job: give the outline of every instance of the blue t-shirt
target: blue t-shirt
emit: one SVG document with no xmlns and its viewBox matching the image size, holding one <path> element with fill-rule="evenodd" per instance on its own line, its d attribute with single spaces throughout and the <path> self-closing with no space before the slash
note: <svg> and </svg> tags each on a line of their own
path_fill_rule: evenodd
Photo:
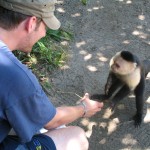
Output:
<svg viewBox="0 0 150 150">
<path fill-rule="evenodd" d="M 17 59 L 14 55 L 5 44 L 1 41 L 0 42 L 0 144 L 4 138 L 8 135 L 9 131 L 13 128 L 20 139 L 23 143 L 29 142 L 34 134 L 35 134 L 47 123 L 54 117 L 56 113 L 56 109 L 52 104 L 42 89 L 37 79 L 31 71 Z"/>
</svg>

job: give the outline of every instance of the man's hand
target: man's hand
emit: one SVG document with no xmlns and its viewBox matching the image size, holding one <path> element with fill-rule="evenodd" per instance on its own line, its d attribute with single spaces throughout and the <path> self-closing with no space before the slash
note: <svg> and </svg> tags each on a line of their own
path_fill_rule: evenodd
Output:
<svg viewBox="0 0 150 150">
<path fill-rule="evenodd" d="M 87 92 L 80 101 L 82 104 L 83 105 L 84 105 L 85 112 L 83 117 L 90 117 L 94 115 L 102 109 L 103 105 L 103 103 L 101 102 L 96 101 L 92 100 L 89 99 L 89 95 Z"/>
</svg>

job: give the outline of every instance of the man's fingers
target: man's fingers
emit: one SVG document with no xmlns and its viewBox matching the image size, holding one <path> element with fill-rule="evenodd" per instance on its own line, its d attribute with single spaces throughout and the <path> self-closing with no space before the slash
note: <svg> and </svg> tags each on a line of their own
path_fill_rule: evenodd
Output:
<svg viewBox="0 0 150 150">
<path fill-rule="evenodd" d="M 85 94 L 82 99 L 82 100 L 89 99 L 89 95 L 90 94 L 86 93 Z"/>
<path fill-rule="evenodd" d="M 104 105 L 102 101 L 100 104 L 99 102 L 99 108 L 102 108 Z"/>
</svg>

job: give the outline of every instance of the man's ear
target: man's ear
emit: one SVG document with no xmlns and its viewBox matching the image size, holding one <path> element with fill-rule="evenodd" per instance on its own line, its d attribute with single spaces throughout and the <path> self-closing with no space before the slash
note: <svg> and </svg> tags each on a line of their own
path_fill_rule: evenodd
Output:
<svg viewBox="0 0 150 150">
<path fill-rule="evenodd" d="M 28 33 L 32 32 L 36 29 L 37 19 L 35 16 L 31 16 L 33 17 L 29 17 L 26 22 L 25 27 Z"/>
</svg>

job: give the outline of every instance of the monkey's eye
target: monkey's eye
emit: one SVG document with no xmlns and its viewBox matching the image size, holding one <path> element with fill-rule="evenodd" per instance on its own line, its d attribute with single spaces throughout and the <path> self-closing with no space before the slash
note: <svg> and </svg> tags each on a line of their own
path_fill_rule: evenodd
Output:
<svg viewBox="0 0 150 150">
<path fill-rule="evenodd" d="M 120 65 L 116 63 L 115 66 L 118 68 L 120 68 Z"/>
</svg>

